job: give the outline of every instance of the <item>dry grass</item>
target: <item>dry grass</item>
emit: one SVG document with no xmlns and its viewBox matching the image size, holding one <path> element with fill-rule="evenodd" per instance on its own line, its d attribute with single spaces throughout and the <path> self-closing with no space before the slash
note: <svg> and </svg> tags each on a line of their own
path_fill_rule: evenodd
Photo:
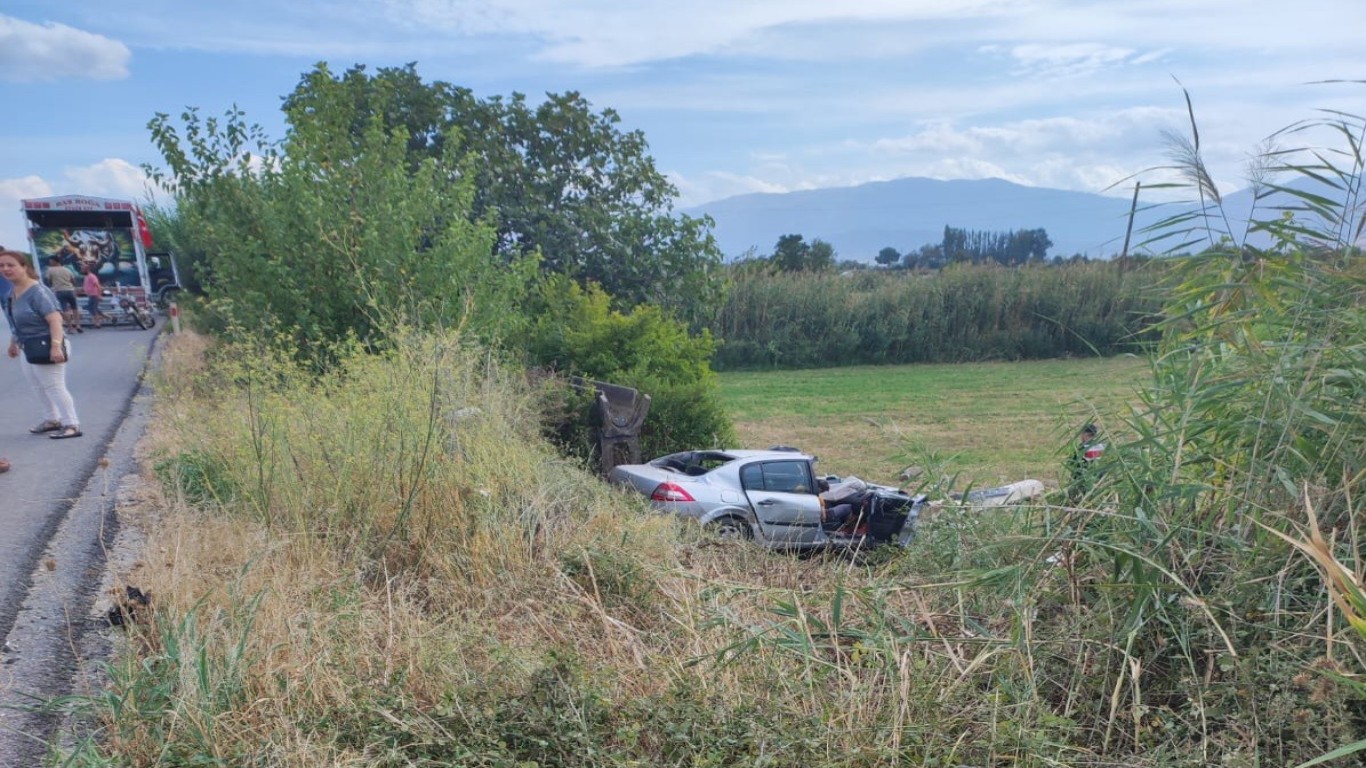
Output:
<svg viewBox="0 0 1366 768">
<path fill-rule="evenodd" d="M 166 492 L 137 579 L 156 596 L 155 622 L 139 628 L 106 700 L 107 739 L 101 751 L 121 765 L 334 765 L 639 766 L 971 764 L 976 765 L 1197 765 L 1209 755 L 1188 748 L 1151 751 L 1177 736 L 1135 701 L 1124 650 L 1099 641 L 1124 612 L 1075 602 L 1078 573 L 1045 566 L 1058 541 L 1034 538 L 1029 520 L 946 514 L 934 519 L 912 552 L 863 564 L 840 558 L 797 558 L 707 540 L 693 527 L 657 515 L 550 454 L 535 437 L 529 393 L 482 354 L 451 339 L 414 339 L 403 354 L 347 358 L 343 374 L 319 380 L 262 351 L 227 350 L 181 335 L 166 352 L 155 428 L 143 448 Z M 1101 755 L 1103 722 L 1117 729 Z"/>
</svg>

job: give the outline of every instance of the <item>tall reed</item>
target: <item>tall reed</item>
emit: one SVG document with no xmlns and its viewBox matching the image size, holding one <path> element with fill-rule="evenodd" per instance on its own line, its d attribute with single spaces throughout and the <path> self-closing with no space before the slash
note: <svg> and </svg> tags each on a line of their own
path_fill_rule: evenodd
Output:
<svg viewBox="0 0 1366 768">
<path fill-rule="evenodd" d="M 1345 659 L 1363 669 L 1363 647 L 1334 608 L 1311 563 L 1290 556 L 1284 538 L 1311 508 L 1340 533 L 1337 555 L 1359 563 L 1357 522 L 1352 505 L 1362 494 L 1366 453 L 1366 282 L 1360 250 L 1363 118 L 1339 114 L 1291 127 L 1281 138 L 1314 135 L 1337 140 L 1328 145 L 1273 149 L 1255 159 L 1252 175 L 1258 205 L 1246 226 L 1227 210 L 1203 163 L 1193 110 L 1191 136 L 1174 142 L 1173 162 L 1202 206 L 1198 215 L 1181 214 L 1160 222 L 1148 235 L 1183 248 L 1202 243 L 1202 252 L 1173 261 L 1152 384 L 1142 392 L 1142 404 L 1124 426 L 1135 437 L 1112 446 L 1107 473 L 1085 506 L 1062 519 L 1055 538 L 1073 566 L 1075 598 L 1107 606 L 1101 614 L 1118 618 L 1107 641 L 1121 653 L 1107 674 L 1117 715 L 1131 699 L 1136 728 L 1141 713 L 1168 706 L 1194 719 L 1207 743 L 1220 738 L 1242 716 L 1220 698 L 1220 680 L 1278 692 L 1256 709 L 1262 723 L 1276 722 L 1323 751 L 1364 731 L 1360 724 L 1317 707 L 1330 699 L 1349 708 L 1361 705 L 1360 695 L 1329 683 L 1315 698 L 1292 694 L 1291 677 L 1308 690 L 1322 674 L 1342 672 Z M 1236 750 L 1265 762 L 1289 762 L 1274 732 L 1250 731 Z M 1335 726 L 1314 732 L 1302 729 L 1310 719 Z M 1123 737 L 1107 725 L 1107 742 Z"/>
<path fill-rule="evenodd" d="M 825 367 L 846 365 L 1032 359 L 1078 355 L 1103 355 L 1142 350 L 1160 303 L 1152 291 L 1160 266 L 1150 263 L 1139 271 L 1122 269 L 1118 264 L 1078 264 L 1008 268 L 962 265 L 934 274 L 874 271 L 845 275 L 736 270 L 734 283 L 712 329 L 723 342 L 715 360 L 719 369 Z"/>
</svg>

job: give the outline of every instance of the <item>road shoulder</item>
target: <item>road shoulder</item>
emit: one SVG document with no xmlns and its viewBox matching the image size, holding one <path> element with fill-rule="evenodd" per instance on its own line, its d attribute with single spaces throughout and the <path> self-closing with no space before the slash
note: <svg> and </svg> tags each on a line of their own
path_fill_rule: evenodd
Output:
<svg viewBox="0 0 1366 768">
<path fill-rule="evenodd" d="M 145 372 L 126 415 L 93 473 L 43 553 L 0 656 L 0 765 L 37 765 L 51 753 L 54 741 L 69 749 L 92 732 L 92 724 L 39 705 L 61 697 L 97 694 L 108 682 L 102 673 L 120 630 L 109 627 L 104 617 L 109 593 L 134 566 L 141 551 L 142 536 L 136 525 L 125 524 L 137 507 L 139 467 L 134 448 L 149 423 L 152 391 Z M 145 370 L 152 370 L 159 363 L 161 342 L 158 338 Z"/>
</svg>

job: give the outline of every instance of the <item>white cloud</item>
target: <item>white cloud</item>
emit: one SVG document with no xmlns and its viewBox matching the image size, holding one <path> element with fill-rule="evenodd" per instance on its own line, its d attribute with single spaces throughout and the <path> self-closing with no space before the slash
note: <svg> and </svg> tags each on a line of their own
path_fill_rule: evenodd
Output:
<svg viewBox="0 0 1366 768">
<path fill-rule="evenodd" d="M 118 41 L 58 23 L 36 24 L 0 15 L 0 78 L 14 82 L 46 82 L 69 78 L 81 78 L 101 80 L 121 79 L 129 75 L 128 64 L 132 54 L 127 46 Z"/>
<path fill-rule="evenodd" d="M 951 171 L 960 170 L 973 178 L 996 176 L 1028 184 L 1095 191 L 1141 169 L 1137 167 L 1126 168 L 1114 158 L 1125 157 L 1131 162 L 1141 162 L 1141 158 L 1158 159 L 1160 129 L 1176 124 L 1181 115 L 1177 110 L 1144 107 L 1102 113 L 1094 116 L 1065 116 L 960 127 L 949 121 L 934 122 L 906 135 L 880 138 L 867 142 L 846 142 L 844 150 L 856 156 L 866 152 L 872 159 L 882 158 L 890 167 L 923 169 L 926 175 L 948 178 Z M 1107 179 L 1100 178 L 1101 169 L 1112 169 L 1116 174 Z"/>
<path fill-rule="evenodd" d="M 998 178 L 1027 186 L 1034 186 L 1033 182 L 1027 177 L 1012 172 L 1000 165 L 985 159 L 969 157 L 953 157 L 940 159 L 927 164 L 924 171 L 915 175 L 944 180 Z"/>
<path fill-rule="evenodd" d="M 65 172 L 66 180 L 70 182 L 73 191 L 94 196 L 142 200 L 148 197 L 149 186 L 146 175 L 140 168 L 124 160 L 116 158 L 107 158 L 99 162 L 88 166 L 66 168 Z"/>
<path fill-rule="evenodd" d="M 742 175 L 720 171 L 714 171 L 701 174 L 695 178 L 674 172 L 666 174 L 679 191 L 677 207 L 685 208 L 708 201 L 739 195 L 754 193 L 781 193 L 793 190 L 788 186 L 752 175 Z"/>
<path fill-rule="evenodd" d="M 931 0 L 844 0 L 838 4 L 822 0 L 695 0 L 685 3 L 644 0 L 628 4 L 615 0 L 581 0 L 572 4 L 553 0 L 389 0 L 390 17 L 415 26 L 438 29 L 466 36 L 490 35 L 531 36 L 543 41 L 542 59 L 588 67 L 615 67 L 717 53 L 744 54 L 765 34 L 784 29 L 849 24 L 979 17 L 1001 6 L 1000 0 L 960 0 L 950 6 Z M 830 46 L 806 47 L 806 55 L 829 55 Z M 789 49 L 789 55 L 800 53 L 802 48 Z"/>
<path fill-rule="evenodd" d="M 934 123 L 913 134 L 896 137 L 885 137 L 874 140 L 868 147 L 874 154 L 891 156 L 913 154 L 924 152 L 944 153 L 953 152 L 979 152 L 982 146 L 980 139 L 967 132 L 956 129 L 951 123 L 945 121 Z M 858 148 L 858 143 L 851 143 L 852 148 Z"/>
<path fill-rule="evenodd" d="M 52 195 L 52 188 L 36 174 L 19 178 L 0 179 L 0 210 L 5 211 L 6 215 L 0 217 L 0 245 L 9 248 L 28 251 L 26 228 L 20 216 L 16 213 L 20 208 L 20 200 L 29 198 Z"/>
<path fill-rule="evenodd" d="M 1076 43 L 1067 45 L 1041 44 L 1029 44 L 1017 45 L 1010 51 L 1018 66 L 1016 74 L 1027 76 L 1073 76 L 1092 73 L 1100 69 L 1123 63 L 1135 57 L 1132 49 L 1095 43 Z"/>
</svg>

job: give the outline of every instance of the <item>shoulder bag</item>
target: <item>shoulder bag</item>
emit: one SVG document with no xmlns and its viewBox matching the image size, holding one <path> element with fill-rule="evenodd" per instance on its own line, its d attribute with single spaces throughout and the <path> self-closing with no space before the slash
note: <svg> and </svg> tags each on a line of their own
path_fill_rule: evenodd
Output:
<svg viewBox="0 0 1366 768">
<path fill-rule="evenodd" d="M 31 337 L 23 341 L 22 346 L 24 357 L 31 364 L 56 364 L 51 358 L 52 339 L 49 333 L 36 337 Z M 61 346 L 65 362 L 68 356 L 68 347 L 65 339 L 63 339 Z"/>
</svg>

